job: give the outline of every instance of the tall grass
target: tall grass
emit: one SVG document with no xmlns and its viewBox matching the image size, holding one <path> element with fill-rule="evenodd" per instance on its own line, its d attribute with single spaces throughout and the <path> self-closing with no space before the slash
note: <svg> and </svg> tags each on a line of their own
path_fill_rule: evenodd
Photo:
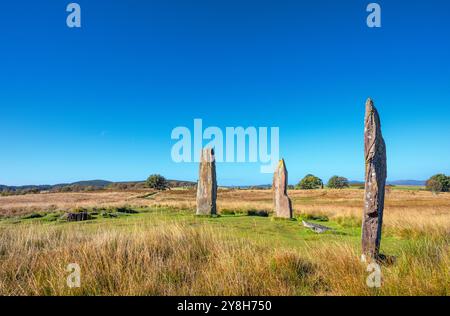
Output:
<svg viewBox="0 0 450 316">
<path fill-rule="evenodd" d="M 449 295 L 449 256 L 448 239 L 422 238 L 411 240 L 398 257 L 395 265 L 382 267 L 383 281 L 381 289 L 371 289 L 366 286 L 366 266 L 359 261 L 358 249 L 348 243 L 319 243 L 300 249 L 276 248 L 254 243 L 246 239 L 231 236 L 224 231 L 215 229 L 206 222 L 196 225 L 185 223 L 167 222 L 163 225 L 138 224 L 126 229 L 119 229 L 112 224 L 102 226 L 95 230 L 86 228 L 82 225 L 48 225 L 40 223 L 3 226 L 0 231 L 0 295 Z M 66 285 L 67 272 L 65 267 L 70 263 L 78 263 L 81 268 L 81 288 L 71 288 Z"/>
<path fill-rule="evenodd" d="M 25 224 L 15 220 L 0 222 L 0 295 L 450 295 L 449 259 L 450 229 L 450 193 L 433 196 L 430 192 L 393 190 L 387 195 L 383 226 L 383 246 L 395 250 L 396 264 L 382 266 L 382 286 L 378 289 L 371 289 L 365 284 L 368 273 L 359 259 L 359 247 L 355 238 L 340 239 L 335 236 L 306 236 L 307 240 L 296 238 L 303 246 L 275 242 L 283 226 L 265 226 L 270 232 L 261 236 L 264 240 L 251 239 L 245 234 L 234 234 L 233 228 L 239 218 L 229 224 L 212 224 L 207 221 L 175 220 L 178 216 L 168 216 L 167 209 L 192 211 L 195 206 L 195 190 L 173 190 L 147 196 L 141 192 L 73 193 L 26 195 L 22 196 L 0 197 L 0 216 L 10 217 L 38 215 L 81 207 L 90 208 L 114 207 L 128 205 L 161 209 L 150 221 L 141 221 L 139 217 L 124 226 L 120 220 L 94 225 L 87 223 L 59 224 L 55 222 L 27 219 Z M 297 216 L 314 219 L 323 218 L 340 227 L 358 230 L 361 225 L 363 189 L 335 190 L 289 191 Z M 272 194 L 270 190 L 219 190 L 218 208 L 232 214 L 241 214 L 251 209 L 272 211 Z M 78 263 L 81 268 L 81 288 L 71 288 L 65 283 L 69 273 L 65 270 L 69 263 Z"/>
</svg>

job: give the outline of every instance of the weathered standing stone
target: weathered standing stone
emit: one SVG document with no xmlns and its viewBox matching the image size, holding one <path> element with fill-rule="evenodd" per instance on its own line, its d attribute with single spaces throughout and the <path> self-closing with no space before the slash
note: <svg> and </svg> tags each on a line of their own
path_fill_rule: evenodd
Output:
<svg viewBox="0 0 450 316">
<path fill-rule="evenodd" d="M 289 198 L 287 194 L 288 180 L 288 173 L 285 164 L 284 159 L 280 160 L 276 170 L 275 171 L 273 179 L 273 183 L 274 205 L 275 210 L 274 211 L 276 217 L 285 218 L 291 219 L 293 217 L 291 200 Z"/>
<path fill-rule="evenodd" d="M 379 115 L 372 100 L 368 99 L 366 103 L 364 139 L 365 153 L 365 183 L 364 210 L 362 226 L 362 260 L 365 261 L 370 258 L 375 260 L 379 258 L 379 250 L 381 239 L 382 221 L 384 205 L 385 189 L 385 183 L 387 174 L 386 155 L 386 146 L 381 131 L 381 127 Z"/>
<path fill-rule="evenodd" d="M 214 150 L 210 148 L 202 150 L 201 156 L 201 160 L 199 170 L 199 178 L 197 188 L 197 215 L 216 215 L 216 203 L 217 191 L 216 172 Z"/>
</svg>

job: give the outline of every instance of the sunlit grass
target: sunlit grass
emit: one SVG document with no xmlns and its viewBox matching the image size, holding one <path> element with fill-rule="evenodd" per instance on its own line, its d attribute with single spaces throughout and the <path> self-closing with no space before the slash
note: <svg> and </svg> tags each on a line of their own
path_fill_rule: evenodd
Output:
<svg viewBox="0 0 450 316">
<path fill-rule="evenodd" d="M 151 199 L 135 197 L 143 192 L 104 196 L 84 195 L 81 202 L 73 203 L 74 197 L 48 196 L 45 202 L 55 206 L 50 209 L 44 208 L 40 196 L 25 196 L 33 211 L 19 210 L 22 202 L 16 200 L 16 212 L 8 212 L 0 221 L 0 295 L 449 295 L 450 195 L 445 193 L 435 197 L 427 192 L 393 191 L 387 196 L 382 244 L 382 252 L 396 258 L 396 263 L 382 266 L 382 287 L 376 290 L 366 286 L 366 265 L 360 262 L 361 190 L 290 191 L 298 221 L 274 221 L 269 217 L 247 216 L 246 210 L 271 210 L 270 191 L 246 191 L 230 190 L 219 193 L 219 209 L 228 209 L 220 218 L 199 218 L 195 216 L 195 198 L 190 191 L 166 192 L 151 195 Z M 83 208 L 95 215 L 90 221 L 70 223 L 60 219 L 71 204 L 73 208 Z M 66 286 L 66 265 L 77 262 L 81 268 L 81 287 L 72 289 Z M 302 226 L 301 218 L 331 227 L 333 231 L 318 235 Z M 118 206 L 131 208 L 139 213 L 119 212 Z M 12 202 L 0 199 L 0 209 Z M 112 218 L 109 213 L 118 214 Z"/>
</svg>

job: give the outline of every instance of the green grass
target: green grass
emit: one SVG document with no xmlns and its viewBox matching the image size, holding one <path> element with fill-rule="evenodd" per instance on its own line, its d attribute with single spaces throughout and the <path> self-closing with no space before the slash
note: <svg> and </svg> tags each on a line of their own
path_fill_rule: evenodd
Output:
<svg viewBox="0 0 450 316">
<path fill-rule="evenodd" d="M 398 259 L 394 265 L 383 267 L 383 287 L 378 290 L 368 289 L 365 283 L 366 267 L 359 260 L 361 232 L 359 219 L 350 217 L 332 218 L 303 214 L 308 220 L 334 229 L 323 234 L 317 234 L 302 226 L 302 221 L 274 220 L 270 217 L 249 216 L 245 213 L 226 212 L 219 217 L 195 216 L 195 210 L 163 207 L 141 208 L 80 209 L 76 211 L 88 211 L 93 219 L 82 222 L 66 222 L 62 212 L 48 212 L 37 215 L 0 219 L 0 295 L 232 295 L 448 295 L 448 238 L 417 235 L 400 237 L 396 234 L 384 234 L 382 241 L 382 252 Z M 72 290 L 64 285 L 67 275 L 65 268 L 69 262 L 78 262 L 82 268 L 82 288 Z"/>
<path fill-rule="evenodd" d="M 245 239 L 263 245 L 292 248 L 301 248 L 307 245 L 311 246 L 315 243 L 331 242 L 336 243 L 349 243 L 355 246 L 359 246 L 361 233 L 360 224 L 357 219 L 349 218 L 339 218 L 335 221 L 330 220 L 325 216 L 306 214 L 299 216 L 298 220 L 283 220 L 272 217 L 249 216 L 242 213 L 232 214 L 227 212 L 219 216 L 195 216 L 195 210 L 160 207 L 155 208 L 136 208 L 132 210 L 128 208 L 88 209 L 79 209 L 75 211 L 87 211 L 93 214 L 92 219 L 82 222 L 68 222 L 61 218 L 63 212 L 57 212 L 38 214 L 34 213 L 29 215 L 17 218 L 9 218 L 0 220 L 0 227 L 10 225 L 55 225 L 61 227 L 77 226 L 82 230 L 93 231 L 113 226 L 118 230 L 127 230 L 132 229 L 137 225 L 147 225 L 154 226 L 179 223 L 191 226 L 207 225 L 227 235 Z M 383 239 L 383 250 L 394 254 L 398 253 L 405 241 L 386 235 Z M 334 230 L 318 234 L 302 226 L 302 220 L 327 226 Z"/>
<path fill-rule="evenodd" d="M 425 186 L 415 186 L 399 185 L 400 186 L 396 186 L 390 187 L 394 190 L 414 191 L 423 191 L 425 190 Z"/>
</svg>

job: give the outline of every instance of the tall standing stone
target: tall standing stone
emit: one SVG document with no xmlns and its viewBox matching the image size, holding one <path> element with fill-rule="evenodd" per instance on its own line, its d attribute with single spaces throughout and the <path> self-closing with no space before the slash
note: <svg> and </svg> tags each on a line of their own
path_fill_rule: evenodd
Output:
<svg viewBox="0 0 450 316">
<path fill-rule="evenodd" d="M 293 216 L 291 200 L 289 198 L 287 194 L 288 180 L 288 173 L 285 164 L 284 159 L 280 160 L 276 170 L 275 171 L 273 179 L 273 183 L 274 205 L 275 210 L 274 211 L 276 217 L 285 218 L 291 219 Z"/>
<path fill-rule="evenodd" d="M 378 259 L 381 239 L 382 223 L 384 205 L 385 189 L 385 185 L 387 173 L 386 156 L 386 148 L 384 140 L 382 136 L 380 120 L 378 112 L 375 107 L 373 101 L 369 98 L 366 103 L 364 139 L 365 155 L 365 183 L 364 210 L 362 226 L 362 260 L 365 261 L 369 258 L 372 259 Z"/>
<path fill-rule="evenodd" d="M 197 215 L 216 215 L 216 203 L 217 191 L 216 172 L 214 150 L 210 148 L 202 149 L 199 171 L 199 178 L 197 188 Z"/>
</svg>

